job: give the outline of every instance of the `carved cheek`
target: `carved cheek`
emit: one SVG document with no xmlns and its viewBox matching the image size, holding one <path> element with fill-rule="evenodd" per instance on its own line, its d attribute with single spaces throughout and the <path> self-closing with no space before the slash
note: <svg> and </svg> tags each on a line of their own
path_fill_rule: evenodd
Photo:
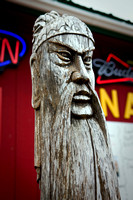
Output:
<svg viewBox="0 0 133 200">
<path fill-rule="evenodd" d="M 51 94 L 52 101 L 56 101 L 57 105 L 60 100 L 60 98 L 63 92 L 67 86 L 68 82 L 67 84 L 68 76 L 68 70 L 65 68 L 59 66 L 54 63 L 51 63 L 49 74 L 49 80 L 47 84 L 47 85 L 49 92 L 50 96 Z"/>
<path fill-rule="evenodd" d="M 94 72 L 95 71 L 91 70 L 89 72 L 89 77 L 92 88 L 95 89 L 95 77 Z"/>
<path fill-rule="evenodd" d="M 63 67 L 63 70 L 60 66 L 59 68 L 55 63 L 53 66 L 54 67 L 53 72 L 54 77 L 55 81 L 56 84 L 60 86 L 59 87 L 64 83 L 66 82 L 67 74 L 65 69 Z"/>
</svg>

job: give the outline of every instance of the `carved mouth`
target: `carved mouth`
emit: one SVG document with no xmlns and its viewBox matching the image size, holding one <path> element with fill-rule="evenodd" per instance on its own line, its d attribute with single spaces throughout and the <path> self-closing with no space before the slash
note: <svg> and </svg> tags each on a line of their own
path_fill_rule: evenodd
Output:
<svg viewBox="0 0 133 200">
<path fill-rule="evenodd" d="M 91 103 L 92 99 L 92 93 L 88 91 L 84 90 L 80 90 L 82 91 L 77 92 L 73 95 L 71 111 L 72 111 L 72 116 L 75 118 L 82 118 L 82 119 L 87 117 L 87 118 L 92 116 L 93 115 L 92 102 Z"/>
<path fill-rule="evenodd" d="M 73 102 L 82 103 L 86 103 L 90 101 L 91 99 L 91 95 L 86 91 L 79 91 L 79 92 L 74 94 L 72 102 L 73 100 Z"/>
</svg>

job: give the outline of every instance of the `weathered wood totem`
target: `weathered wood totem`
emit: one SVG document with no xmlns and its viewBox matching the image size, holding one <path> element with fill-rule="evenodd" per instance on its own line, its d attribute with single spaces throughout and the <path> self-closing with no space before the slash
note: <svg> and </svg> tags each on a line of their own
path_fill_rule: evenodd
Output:
<svg viewBox="0 0 133 200">
<path fill-rule="evenodd" d="M 94 89 L 95 85 L 95 81 L 92 66 L 92 57 L 94 48 L 94 40 L 91 31 L 85 24 L 75 17 L 66 15 L 60 16 L 57 12 L 53 11 L 40 16 L 35 22 L 33 32 L 33 47 L 30 61 L 32 80 L 32 105 L 35 111 L 35 153 L 34 158 L 37 175 L 37 181 L 39 182 L 41 193 L 41 200 L 116 200 L 120 199 L 118 184 L 111 153 L 109 137 L 103 112 L 97 95 Z"/>
</svg>

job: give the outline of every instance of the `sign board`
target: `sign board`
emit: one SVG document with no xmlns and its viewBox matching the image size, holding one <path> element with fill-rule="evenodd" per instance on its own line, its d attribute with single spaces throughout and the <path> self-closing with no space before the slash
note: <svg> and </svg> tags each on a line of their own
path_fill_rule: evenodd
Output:
<svg viewBox="0 0 133 200">
<path fill-rule="evenodd" d="M 132 200 L 133 194 L 132 188 L 133 184 L 133 179 L 132 181 L 133 173 L 133 157 L 131 152 L 133 152 L 133 90 L 133 66 L 132 43 L 127 42 L 123 40 L 117 39 L 103 35 L 104 36 L 96 34 L 96 52 L 94 52 L 93 67 L 95 73 L 96 81 L 96 89 L 99 96 L 104 113 L 106 117 L 110 136 L 115 165 L 119 182 L 121 197 L 125 200 Z"/>
</svg>

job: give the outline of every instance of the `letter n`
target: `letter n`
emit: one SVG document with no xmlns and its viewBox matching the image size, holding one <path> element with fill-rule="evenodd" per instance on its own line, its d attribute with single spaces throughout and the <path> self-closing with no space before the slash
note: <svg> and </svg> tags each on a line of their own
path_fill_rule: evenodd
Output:
<svg viewBox="0 0 133 200">
<path fill-rule="evenodd" d="M 112 114 L 115 118 L 119 118 L 120 117 L 119 110 L 118 99 L 117 92 L 116 90 L 112 90 L 111 93 L 112 96 L 110 100 L 110 98 L 107 93 L 105 89 L 104 88 L 100 88 L 99 92 L 100 96 L 101 104 L 105 115 L 107 118 L 108 112 L 107 107 L 108 107 Z"/>
<path fill-rule="evenodd" d="M 2 42 L 1 53 L 0 62 L 3 62 L 4 60 L 5 51 L 5 47 L 7 47 L 11 60 L 13 64 L 16 64 L 18 61 L 19 47 L 19 41 L 16 41 L 15 53 L 13 56 L 13 53 L 11 49 L 11 47 L 8 40 L 5 38 L 4 38 Z"/>
</svg>

